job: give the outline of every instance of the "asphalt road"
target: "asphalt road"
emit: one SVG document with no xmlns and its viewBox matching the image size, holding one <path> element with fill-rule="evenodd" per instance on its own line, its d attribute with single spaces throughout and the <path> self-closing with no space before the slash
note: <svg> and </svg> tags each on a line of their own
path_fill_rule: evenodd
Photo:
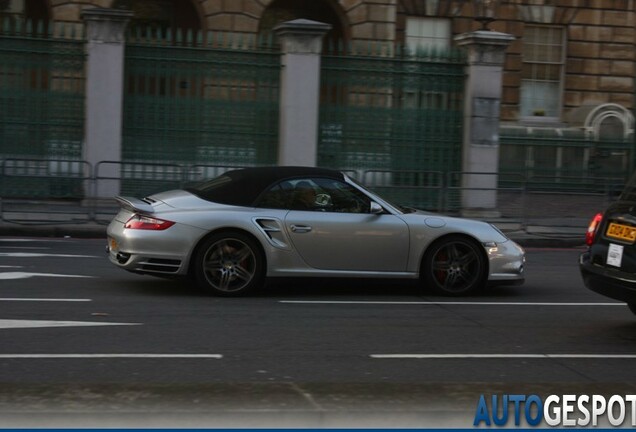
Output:
<svg viewBox="0 0 636 432">
<path fill-rule="evenodd" d="M 495 393 L 538 394 L 592 393 L 609 394 L 636 393 L 636 318 L 627 307 L 584 289 L 576 264 L 580 249 L 529 249 L 525 286 L 492 288 L 478 296 L 456 299 L 427 295 L 414 283 L 394 281 L 301 280 L 271 281 L 261 293 L 250 298 L 230 299 L 205 296 L 186 283 L 130 274 L 113 267 L 106 258 L 104 240 L 4 238 L 0 238 L 0 417 L 4 427 L 96 426 L 137 427 L 297 426 L 308 427 L 471 427 L 478 395 Z"/>
</svg>

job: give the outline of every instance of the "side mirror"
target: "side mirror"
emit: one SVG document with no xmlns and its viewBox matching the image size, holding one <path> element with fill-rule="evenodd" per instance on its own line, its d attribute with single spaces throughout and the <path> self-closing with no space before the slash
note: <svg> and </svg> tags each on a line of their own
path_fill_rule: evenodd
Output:
<svg viewBox="0 0 636 432">
<path fill-rule="evenodd" d="M 370 213 L 373 214 L 378 215 L 384 213 L 384 210 L 382 206 L 377 203 L 373 201 L 371 201 L 370 206 Z"/>
</svg>

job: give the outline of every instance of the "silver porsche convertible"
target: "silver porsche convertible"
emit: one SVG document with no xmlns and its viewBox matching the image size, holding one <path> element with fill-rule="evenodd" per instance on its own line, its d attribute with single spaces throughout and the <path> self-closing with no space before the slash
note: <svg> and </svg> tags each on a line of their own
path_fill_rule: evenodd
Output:
<svg viewBox="0 0 636 432">
<path fill-rule="evenodd" d="M 297 167 L 267 167 L 234 170 L 190 188 L 159 193 L 145 198 L 116 197 L 122 208 L 107 228 L 109 259 L 117 266 L 132 272 L 149 275 L 190 277 L 202 288 L 214 294 L 225 296 L 246 295 L 261 286 L 267 277 L 347 277 L 420 279 L 423 287 L 445 295 L 465 295 L 492 283 L 518 284 L 524 281 L 525 251 L 491 224 L 404 208 L 391 204 L 341 172 L 319 168 Z"/>
</svg>

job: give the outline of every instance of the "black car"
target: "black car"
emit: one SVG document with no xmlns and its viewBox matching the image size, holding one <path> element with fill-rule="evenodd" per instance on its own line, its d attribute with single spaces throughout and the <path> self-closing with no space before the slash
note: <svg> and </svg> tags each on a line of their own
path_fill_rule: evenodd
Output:
<svg viewBox="0 0 636 432">
<path fill-rule="evenodd" d="M 586 242 L 589 247 L 580 257 L 580 268 L 585 285 L 590 289 L 605 296 L 627 303 L 631 311 L 636 315 L 636 173 L 630 180 L 617 201 L 610 205 L 604 213 L 598 213 L 590 223 L 586 236 Z"/>
</svg>

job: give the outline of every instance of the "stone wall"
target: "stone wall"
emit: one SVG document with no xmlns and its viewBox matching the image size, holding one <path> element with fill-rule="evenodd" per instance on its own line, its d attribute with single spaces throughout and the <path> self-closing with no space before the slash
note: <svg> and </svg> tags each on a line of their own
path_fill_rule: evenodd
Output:
<svg viewBox="0 0 636 432">
<path fill-rule="evenodd" d="M 570 111 L 584 105 L 597 105 L 607 103 L 615 103 L 631 109 L 634 105 L 634 77 L 636 73 L 634 51 L 635 36 L 634 1 L 609 0 L 605 1 L 558 0 L 555 7 L 537 7 L 533 9 L 520 3 L 531 4 L 530 0 L 502 6 L 502 21 L 494 23 L 493 28 L 514 35 L 517 39 L 508 50 L 504 82 L 504 94 L 502 102 L 502 120 L 518 120 L 519 89 L 521 78 L 522 59 L 521 54 L 524 29 L 526 24 L 542 24 L 563 26 L 566 30 L 564 75 L 563 84 L 562 118 L 567 118 Z"/>
<path fill-rule="evenodd" d="M 508 0 L 501 3 L 498 20 L 490 26 L 495 30 L 511 34 L 516 38 L 507 51 L 505 67 L 501 113 L 502 121 L 519 121 L 519 107 L 522 59 L 522 44 L 526 24 L 562 25 L 566 30 L 566 59 L 564 69 L 561 119 L 567 118 L 569 112 L 579 107 L 592 104 L 615 103 L 630 109 L 634 106 L 634 78 L 636 73 L 634 51 L 635 36 L 634 0 Z M 406 16 L 441 16 L 453 19 L 452 29 L 455 35 L 477 29 L 479 25 L 472 20 L 473 11 L 470 2 L 407 0 L 325 0 L 336 12 L 342 21 L 344 33 L 352 40 L 403 41 Z M 208 30 L 254 33 L 258 31 L 260 19 L 274 0 L 192 0 L 202 19 L 203 29 Z M 57 21 L 79 22 L 81 10 L 88 7 L 110 7 L 114 0 L 50 0 L 52 18 Z"/>
</svg>

